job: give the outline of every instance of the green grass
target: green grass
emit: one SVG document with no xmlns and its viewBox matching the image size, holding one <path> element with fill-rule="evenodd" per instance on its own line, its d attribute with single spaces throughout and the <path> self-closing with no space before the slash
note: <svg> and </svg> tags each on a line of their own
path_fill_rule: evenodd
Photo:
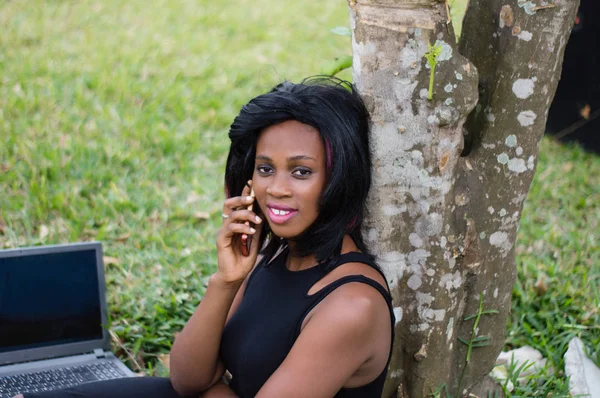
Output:
<svg viewBox="0 0 600 398">
<path fill-rule="evenodd" d="M 513 291 L 513 301 L 507 341 L 508 345 L 517 347 L 527 344 L 541 351 L 552 367 L 545 376 L 535 378 L 524 390 L 532 391 L 530 396 L 545 396 L 547 392 L 567 394 L 568 388 L 562 373 L 564 368 L 563 356 L 571 337 L 578 336 L 586 343 L 595 362 L 600 366 L 600 249 L 597 241 L 600 235 L 600 157 L 586 153 L 576 146 L 561 146 L 550 140 L 543 140 L 541 148 L 538 169 L 525 205 L 517 242 L 518 280 Z"/>
<path fill-rule="evenodd" d="M 203 295 L 206 279 L 216 268 L 215 234 L 220 222 L 223 168 L 228 145 L 227 128 L 242 104 L 285 78 L 295 81 L 328 68 L 336 57 L 350 53 L 349 38 L 330 33 L 332 27 L 349 25 L 345 1 L 298 2 L 231 0 L 223 1 L 12 0 L 0 2 L 0 183 L 0 248 L 86 240 L 104 241 L 112 332 L 123 347 L 118 354 L 136 371 L 138 364 L 143 372 L 165 374 L 157 355 L 168 352 L 175 332 L 181 328 Z M 564 349 L 570 335 L 580 335 L 598 357 L 600 349 L 599 285 L 600 160 L 574 147 L 561 147 L 546 139 L 542 147 L 538 173 L 526 202 L 518 243 L 519 282 L 516 287 L 507 343 L 512 346 L 531 344 L 548 356 L 555 370 L 522 388 L 522 396 L 538 396 L 544 389 L 558 395 L 565 393 L 565 378 L 560 374 Z M 548 286 L 546 294 L 536 295 L 534 285 L 539 278 Z"/>
<path fill-rule="evenodd" d="M 348 15 L 342 2 L 218 1 L 99 1 L 0 1 L 0 167 L 0 207 L 5 226 L 0 234 L 0 248 L 95 239 L 103 241 L 106 255 L 115 259 L 106 266 L 112 328 L 144 369 L 156 364 L 156 353 L 169 351 L 174 332 L 179 331 L 201 298 L 207 277 L 216 269 L 215 236 L 220 220 L 223 197 L 223 169 L 228 146 L 227 129 L 240 107 L 252 97 L 285 79 L 296 80 L 318 72 L 348 47 L 349 39 L 331 33 L 330 28 L 348 24 Z M 207 220 L 193 216 L 198 212 L 210 213 Z"/>
</svg>

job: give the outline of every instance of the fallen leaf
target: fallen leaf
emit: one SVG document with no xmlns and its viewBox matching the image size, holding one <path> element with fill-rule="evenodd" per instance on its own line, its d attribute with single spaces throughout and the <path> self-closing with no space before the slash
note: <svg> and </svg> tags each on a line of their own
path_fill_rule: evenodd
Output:
<svg viewBox="0 0 600 398">
<path fill-rule="evenodd" d="M 159 219 L 159 215 L 157 210 L 155 209 L 151 215 L 147 218 L 148 221 L 153 223 L 157 223 Z"/>
<path fill-rule="evenodd" d="M 85 230 L 84 228 L 82 235 L 88 239 L 89 240 L 95 239 L 95 238 L 98 233 L 99 232 L 95 229 L 86 228 Z"/>
<path fill-rule="evenodd" d="M 210 218 L 210 214 L 208 212 L 204 212 L 200 211 L 193 214 L 193 217 L 198 220 L 206 220 Z"/>
<path fill-rule="evenodd" d="M 538 180 L 542 181 L 544 180 L 554 171 L 552 166 L 550 165 L 548 165 L 546 169 L 542 173 L 537 176 Z"/>
<path fill-rule="evenodd" d="M 126 233 L 117 237 L 115 240 L 119 242 L 123 242 L 127 240 L 130 236 L 131 238 L 131 233 Z"/>
<path fill-rule="evenodd" d="M 118 258 L 107 256 L 103 256 L 103 260 L 105 265 L 120 265 L 121 263 L 121 262 Z"/>
<path fill-rule="evenodd" d="M 58 143 L 60 148 L 63 149 L 67 148 L 68 144 L 68 140 L 69 138 L 67 135 L 63 134 L 62 133 L 59 137 L 59 141 Z"/>
<path fill-rule="evenodd" d="M 42 224 L 39 229 L 39 232 L 40 240 L 44 240 L 49 234 L 49 228 L 45 225 Z"/>
<path fill-rule="evenodd" d="M 158 359 L 167 370 L 170 371 L 170 355 L 168 354 L 159 354 L 158 357 Z"/>
<path fill-rule="evenodd" d="M 574 165 L 570 162 L 566 162 L 562 167 L 562 171 L 566 173 L 570 172 L 572 170 L 573 166 Z"/>
<path fill-rule="evenodd" d="M 202 198 L 202 196 L 194 192 L 192 192 L 187 196 L 186 201 L 186 205 L 189 205 L 197 202 L 201 200 Z"/>
<path fill-rule="evenodd" d="M 548 289 L 547 286 L 544 281 L 540 278 L 538 278 L 538 279 L 534 285 L 534 288 L 536 292 L 539 296 L 541 296 L 545 295 Z"/>
<path fill-rule="evenodd" d="M 18 83 L 16 83 L 13 87 L 13 92 L 19 96 L 22 97 L 23 93 L 21 85 Z"/>
<path fill-rule="evenodd" d="M 580 114 L 584 119 L 589 120 L 591 109 L 590 105 L 588 104 L 587 104 L 580 110 Z"/>
</svg>

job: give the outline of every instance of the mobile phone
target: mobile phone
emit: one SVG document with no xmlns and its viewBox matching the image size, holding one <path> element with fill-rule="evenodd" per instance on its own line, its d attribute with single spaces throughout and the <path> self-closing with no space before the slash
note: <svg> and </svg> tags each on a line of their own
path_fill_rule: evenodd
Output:
<svg viewBox="0 0 600 398">
<path fill-rule="evenodd" d="M 252 235 L 242 234 L 241 241 L 242 245 L 241 250 L 242 251 L 242 255 L 247 256 L 249 257 L 252 240 Z M 249 206 L 248 204 L 247 210 L 251 211 L 253 210 L 254 200 Z M 251 187 L 251 191 L 250 196 L 254 198 L 255 198 L 255 195 L 253 187 Z M 248 222 L 245 223 L 251 227 L 254 228 L 255 224 Z"/>
</svg>

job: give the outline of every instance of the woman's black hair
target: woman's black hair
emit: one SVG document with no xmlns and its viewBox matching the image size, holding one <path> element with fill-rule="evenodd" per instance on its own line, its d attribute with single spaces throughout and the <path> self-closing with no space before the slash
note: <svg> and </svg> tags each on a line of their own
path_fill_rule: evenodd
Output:
<svg viewBox="0 0 600 398">
<path fill-rule="evenodd" d="M 276 86 L 269 92 L 258 96 L 242 107 L 240 114 L 236 117 L 230 128 L 231 147 L 227 160 L 225 176 L 225 187 L 227 196 L 240 195 L 247 181 L 252 178 L 258 137 L 261 131 L 270 126 L 289 120 L 294 120 L 311 126 L 319 132 L 325 148 L 327 175 L 324 191 L 321 196 L 318 217 L 311 226 L 295 239 L 294 253 L 300 256 L 315 254 L 319 263 L 329 263 L 339 256 L 344 235 L 350 235 L 359 249 L 364 253 L 368 253 L 361 234 L 365 203 L 371 183 L 371 159 L 369 147 L 369 114 L 357 90 L 351 83 L 336 78 L 316 76 L 296 84 L 286 81 Z M 259 242 L 269 241 L 263 252 L 269 259 L 281 244 L 281 239 L 273 235 L 265 221 Z"/>
</svg>

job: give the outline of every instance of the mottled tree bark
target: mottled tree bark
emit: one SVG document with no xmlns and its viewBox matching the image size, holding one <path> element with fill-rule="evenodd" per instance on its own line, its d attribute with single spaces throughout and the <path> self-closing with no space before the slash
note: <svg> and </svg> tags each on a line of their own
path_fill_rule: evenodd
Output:
<svg viewBox="0 0 600 398">
<path fill-rule="evenodd" d="M 353 38 L 353 77 L 372 115 L 372 148 L 374 155 L 374 182 L 364 234 L 386 275 L 393 293 L 396 318 L 396 340 L 384 397 L 426 397 L 444 384 L 455 397 L 464 395 L 490 371 L 504 343 L 505 328 L 516 274 L 514 246 L 523 203 L 531 183 L 548 110 L 558 82 L 564 49 L 573 23 L 578 1 L 556 0 L 551 4 L 542 1 L 504 0 L 472 0 L 464 24 L 460 47 L 456 46 L 444 3 L 433 0 L 349 0 Z M 466 366 L 466 346 L 458 337 L 469 340 L 475 319 L 464 319 L 477 312 L 480 296 L 485 310 L 497 310 L 498 314 L 483 315 L 474 336 L 490 336 L 489 346 L 474 348 Z M 437 43 L 442 49 L 435 72 L 433 101 L 426 98 L 430 72 L 424 57 L 429 44 Z"/>
</svg>

